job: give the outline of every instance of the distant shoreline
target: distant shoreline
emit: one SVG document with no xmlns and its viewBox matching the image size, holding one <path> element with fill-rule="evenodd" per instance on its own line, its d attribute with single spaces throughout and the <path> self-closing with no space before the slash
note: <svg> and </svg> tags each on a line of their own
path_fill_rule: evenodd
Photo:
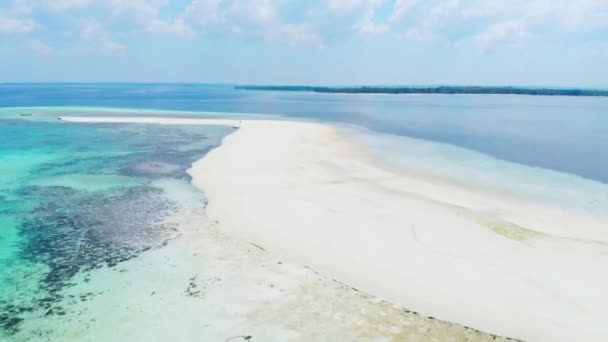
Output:
<svg viewBox="0 0 608 342">
<path fill-rule="evenodd" d="M 235 89 L 245 90 L 270 91 L 299 91 L 323 93 L 366 94 L 474 94 L 479 95 L 486 94 L 515 95 L 548 96 L 579 96 L 608 97 L 608 90 L 584 89 L 535 88 L 503 86 L 498 87 L 494 86 L 430 86 L 426 87 L 406 86 L 402 87 L 374 86 L 338 87 L 312 86 L 278 86 L 254 85 L 252 86 L 235 86 Z"/>
</svg>

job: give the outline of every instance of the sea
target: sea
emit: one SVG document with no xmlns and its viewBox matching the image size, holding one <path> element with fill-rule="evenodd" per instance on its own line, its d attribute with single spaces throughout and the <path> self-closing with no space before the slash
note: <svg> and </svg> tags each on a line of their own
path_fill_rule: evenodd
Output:
<svg viewBox="0 0 608 342">
<path fill-rule="evenodd" d="M 0 340 L 49 340 L 61 330 L 61 322 L 74 323 L 90 301 L 102 292 L 74 289 L 90 289 L 94 273 L 105 270 L 121 271 L 121 265 L 151 252 L 165 249 L 181 232 L 165 220 L 186 205 L 205 207 L 204 194 L 193 188 L 186 171 L 193 162 L 201 158 L 233 131 L 232 127 L 129 124 L 82 124 L 65 122 L 56 118 L 61 115 L 96 116 L 148 116 L 258 118 L 311 120 L 332 123 L 367 147 L 378 160 L 402 169 L 517 194 L 594 215 L 608 215 L 608 97 L 560 97 L 501 95 L 380 95 L 238 90 L 231 85 L 171 84 L 75 84 L 0 84 Z"/>
</svg>

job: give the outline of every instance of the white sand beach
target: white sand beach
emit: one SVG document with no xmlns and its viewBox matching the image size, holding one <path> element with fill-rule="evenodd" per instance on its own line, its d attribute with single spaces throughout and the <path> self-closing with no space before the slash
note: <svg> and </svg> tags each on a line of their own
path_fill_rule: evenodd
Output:
<svg viewBox="0 0 608 342">
<path fill-rule="evenodd" d="M 194 164 L 190 172 L 194 184 L 205 192 L 209 201 L 206 212 L 222 234 L 258 245 L 271 254 L 297 264 L 310 267 L 323 275 L 404 308 L 499 335 L 532 341 L 608 341 L 608 328 L 603 319 L 608 300 L 605 290 L 608 286 L 608 223 L 601 218 L 483 189 L 418 175 L 414 176 L 384 166 L 373 159 L 364 148 L 346 137 L 333 127 L 318 123 L 286 121 L 145 118 L 120 118 L 64 117 L 65 121 L 176 124 L 210 124 L 240 126 L 239 130 L 225 138 L 222 145 Z"/>
</svg>

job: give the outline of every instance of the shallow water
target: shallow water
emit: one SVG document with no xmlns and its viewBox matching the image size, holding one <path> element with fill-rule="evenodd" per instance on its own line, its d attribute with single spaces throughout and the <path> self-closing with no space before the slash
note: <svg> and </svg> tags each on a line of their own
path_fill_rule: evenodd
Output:
<svg viewBox="0 0 608 342">
<path fill-rule="evenodd" d="M 507 195 L 535 203 L 548 205 L 587 216 L 608 220 L 608 184 L 567 173 L 519 164 L 496 158 L 490 155 L 444 143 L 388 134 L 380 134 L 360 128 L 345 127 L 342 131 L 368 148 L 372 155 L 385 165 L 429 179 L 442 180 L 473 187 L 488 193 Z"/>
<path fill-rule="evenodd" d="M 189 185 L 189 178 L 185 172 L 192 162 L 220 143 L 222 137 L 232 130 L 226 127 L 206 126 L 202 127 L 119 125 L 83 125 L 52 121 L 0 120 L 0 258 L 0 339 L 7 338 L 19 332 L 24 321 L 31 322 L 44 317 L 69 315 L 71 309 L 65 306 L 67 289 L 78 285 L 78 281 L 88 281 L 86 274 L 96 269 L 113 267 L 148 251 L 162 246 L 177 235 L 177 229 L 164 225 L 163 220 L 180 206 L 175 199 L 169 198 L 166 190 L 158 186 L 159 182 L 171 180 Z M 89 301 L 94 293 L 72 295 L 72 301 Z M 203 198 L 198 198 L 198 205 L 203 206 Z"/>
</svg>

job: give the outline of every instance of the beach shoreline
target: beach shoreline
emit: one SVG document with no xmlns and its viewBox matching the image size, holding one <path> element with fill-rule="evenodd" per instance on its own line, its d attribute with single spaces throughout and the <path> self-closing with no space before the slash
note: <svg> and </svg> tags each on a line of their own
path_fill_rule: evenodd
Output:
<svg viewBox="0 0 608 342">
<path fill-rule="evenodd" d="M 533 341 L 604 340 L 608 334 L 600 319 L 603 308 L 608 304 L 601 291 L 608 283 L 608 274 L 597 271 L 607 262 L 606 236 L 600 222 L 541 206 L 532 206 L 485 193 L 448 184 L 434 184 L 427 179 L 413 179 L 373 163 L 365 151 L 330 126 L 318 123 L 287 121 L 149 118 L 64 118 L 67 122 L 84 122 L 229 125 L 240 129 L 224 138 L 223 144 L 195 163 L 189 171 L 194 185 L 205 192 L 209 200 L 207 214 L 225 234 L 241 238 L 297 263 L 312 267 L 327 276 L 398 305 L 431 316 L 501 335 Z M 572 224 L 580 224 L 584 228 L 572 233 Z"/>
</svg>

